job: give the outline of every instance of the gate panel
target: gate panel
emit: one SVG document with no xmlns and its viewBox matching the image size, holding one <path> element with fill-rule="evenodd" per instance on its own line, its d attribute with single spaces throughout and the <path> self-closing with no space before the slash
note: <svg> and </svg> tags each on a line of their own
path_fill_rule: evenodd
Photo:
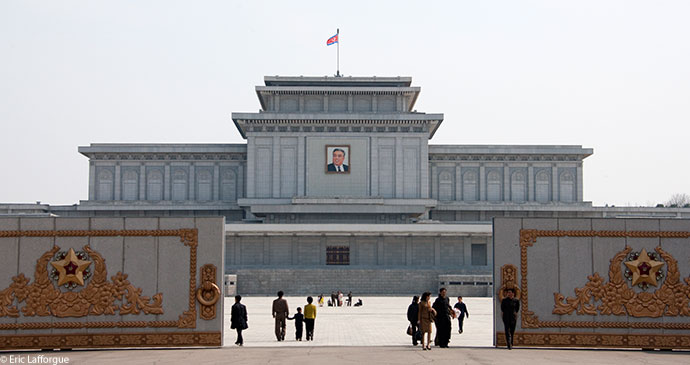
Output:
<svg viewBox="0 0 690 365">
<path fill-rule="evenodd" d="M 223 302 L 221 279 L 223 271 L 224 218 L 169 219 L 165 218 L 5 218 L 0 220 L 0 323 L 0 349 L 134 347 L 222 346 Z"/>
<path fill-rule="evenodd" d="M 690 220 L 670 219 L 557 219 L 497 218 L 494 222 L 494 282 L 498 283 L 495 295 L 495 345 L 506 345 L 499 303 L 506 288 L 514 288 L 521 305 L 514 342 L 515 346 L 574 347 L 600 347 L 685 349 L 690 348 L 690 261 Z"/>
</svg>

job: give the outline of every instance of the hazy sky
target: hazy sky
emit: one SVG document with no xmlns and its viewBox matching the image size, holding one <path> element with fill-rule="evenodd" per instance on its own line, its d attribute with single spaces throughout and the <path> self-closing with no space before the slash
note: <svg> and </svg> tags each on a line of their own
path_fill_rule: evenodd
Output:
<svg viewBox="0 0 690 365">
<path fill-rule="evenodd" d="M 324 45 L 327 39 L 341 28 L 341 74 L 356 76 L 410 76 L 423 89 L 415 107 L 419 111 L 445 114 L 445 119 L 431 144 L 576 144 L 594 148 L 594 154 L 584 162 L 584 199 L 598 205 L 643 205 L 666 201 L 673 193 L 690 193 L 690 158 L 688 127 L 690 114 L 690 1 L 350 1 L 26 1 L 0 0 L 0 202 L 41 202 L 53 204 L 73 204 L 88 197 L 88 159 L 77 152 L 77 146 L 106 142 L 177 143 L 244 143 L 229 117 L 231 112 L 256 112 L 260 107 L 253 88 L 267 75 L 334 75 L 337 48 Z"/>
</svg>

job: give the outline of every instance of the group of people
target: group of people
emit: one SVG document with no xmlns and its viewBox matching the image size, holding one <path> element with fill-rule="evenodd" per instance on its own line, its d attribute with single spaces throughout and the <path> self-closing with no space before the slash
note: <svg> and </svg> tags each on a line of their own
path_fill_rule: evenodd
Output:
<svg viewBox="0 0 690 365">
<path fill-rule="evenodd" d="M 302 341 L 303 329 L 303 323 L 306 328 L 306 341 L 313 341 L 313 335 L 316 316 L 316 305 L 313 304 L 313 297 L 309 296 L 306 298 L 307 303 L 304 307 L 304 313 L 302 313 L 302 308 L 298 306 L 297 311 L 291 318 L 289 315 L 289 309 L 287 300 L 283 298 L 284 292 L 280 290 L 277 294 L 278 298 L 273 301 L 272 308 L 272 314 L 275 321 L 275 334 L 278 341 L 284 341 L 286 330 L 286 320 L 295 320 L 295 337 L 297 341 Z"/>
<path fill-rule="evenodd" d="M 458 333 L 462 335 L 464 319 L 470 317 L 462 296 L 457 296 L 457 302 L 451 308 L 446 288 L 440 288 L 438 296 L 431 305 L 431 292 L 424 292 L 420 297 L 414 296 L 407 310 L 407 318 L 410 323 L 407 333 L 412 335 L 412 342 L 415 347 L 420 341 L 423 350 L 431 350 L 432 323 L 436 328 L 435 345 L 441 348 L 447 348 L 451 337 L 452 318 L 456 318 L 458 322 Z M 294 315 L 290 318 L 287 300 L 283 298 L 283 291 L 279 291 L 272 305 L 272 315 L 275 320 L 275 334 L 278 341 L 284 341 L 286 332 L 286 320 L 295 320 L 295 339 L 301 342 L 303 334 L 303 323 L 306 327 L 306 341 L 313 341 L 313 335 L 317 309 L 312 297 L 308 296 L 304 311 L 299 307 Z M 504 291 L 505 295 L 501 302 L 502 319 L 505 330 L 506 342 L 508 349 L 512 349 L 514 335 L 520 303 L 515 297 L 515 290 L 510 288 Z M 248 328 L 247 308 L 241 303 L 241 296 L 237 295 L 231 310 L 231 328 L 237 331 L 236 345 L 243 346 L 242 331 Z M 323 304 L 323 295 L 319 295 L 319 305 Z M 348 296 L 349 306 L 351 303 L 351 292 Z"/>
<path fill-rule="evenodd" d="M 435 345 L 442 348 L 447 348 L 450 341 L 451 333 L 451 318 L 457 318 L 459 326 L 458 332 L 462 334 L 464 318 L 469 318 L 469 313 L 466 306 L 462 301 L 462 296 L 458 296 L 458 302 L 451 308 L 446 288 L 440 288 L 438 297 L 431 305 L 431 292 L 424 292 L 421 297 L 414 296 L 412 302 L 408 307 L 407 314 L 408 321 L 410 322 L 408 333 L 412 335 L 412 342 L 415 347 L 420 340 L 423 350 L 431 350 L 430 341 L 431 343 L 432 324 L 436 325 L 436 335 L 434 341 Z"/>
<path fill-rule="evenodd" d="M 352 295 L 353 297 L 351 290 L 347 295 L 347 300 L 343 302 L 344 294 L 340 291 L 333 291 L 330 296 L 330 298 L 328 301 L 328 306 L 341 306 L 345 305 L 348 306 L 352 306 Z M 318 300 L 319 306 L 323 307 L 324 301 L 324 295 L 320 293 Z M 355 306 L 359 306 L 356 303 Z"/>
<path fill-rule="evenodd" d="M 409 323 L 408 332 L 412 337 L 412 342 L 415 347 L 420 340 L 423 350 L 431 350 L 432 323 L 436 326 L 436 335 L 434 341 L 435 345 L 441 348 L 447 348 L 450 341 L 452 317 L 458 319 L 458 333 L 462 335 L 464 319 L 470 316 L 462 297 L 458 295 L 457 300 L 453 307 L 450 306 L 446 288 L 440 288 L 438 297 L 431 305 L 431 292 L 424 292 L 421 297 L 413 296 L 412 303 L 408 306 L 407 315 Z M 502 320 L 504 324 L 507 348 L 512 349 L 514 335 L 520 303 L 515 297 L 515 289 L 509 288 L 504 291 L 505 295 L 501 302 Z"/>
<path fill-rule="evenodd" d="M 276 298 L 272 304 L 272 315 L 275 321 L 275 334 L 278 341 L 284 341 L 286 332 L 286 320 L 295 320 L 295 337 L 297 341 L 302 341 L 304 327 L 306 326 L 306 341 L 313 341 L 313 335 L 316 316 L 316 305 L 313 304 L 313 297 L 309 296 L 306 299 L 307 303 L 304 307 L 304 313 L 301 307 L 297 307 L 297 311 L 291 318 L 289 314 L 289 307 L 286 299 L 283 298 L 284 294 L 283 291 L 279 291 Z M 231 328 L 237 330 L 237 339 L 235 344 L 239 346 L 243 346 L 243 342 L 242 331 L 248 328 L 248 322 L 246 306 L 241 303 L 241 295 L 235 296 L 235 303 L 232 307 L 231 312 Z"/>
</svg>

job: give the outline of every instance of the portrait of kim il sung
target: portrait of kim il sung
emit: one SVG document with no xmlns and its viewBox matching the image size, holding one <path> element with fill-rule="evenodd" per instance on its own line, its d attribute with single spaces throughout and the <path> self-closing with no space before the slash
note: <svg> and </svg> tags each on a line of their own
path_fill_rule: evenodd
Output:
<svg viewBox="0 0 690 365">
<path fill-rule="evenodd" d="M 340 173 L 349 174 L 350 170 L 350 145 L 326 145 L 326 173 L 333 173 L 338 174 Z"/>
</svg>

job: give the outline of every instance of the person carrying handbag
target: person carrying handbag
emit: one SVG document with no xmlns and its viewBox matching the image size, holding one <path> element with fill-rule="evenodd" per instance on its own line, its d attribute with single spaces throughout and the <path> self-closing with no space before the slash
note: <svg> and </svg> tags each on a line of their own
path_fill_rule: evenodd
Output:
<svg viewBox="0 0 690 365">
<path fill-rule="evenodd" d="M 419 297 L 417 296 L 413 296 L 412 303 L 408 307 L 407 314 L 407 318 L 409 322 L 408 331 L 408 335 L 412 336 L 412 340 L 413 346 L 417 346 L 417 337 L 416 335 L 418 331 L 418 327 Z"/>
<path fill-rule="evenodd" d="M 431 336 L 432 330 L 432 324 L 435 320 L 436 312 L 431 306 L 430 300 L 431 292 L 426 292 L 422 294 L 419 306 L 418 317 L 419 328 L 422 334 L 422 340 L 421 338 L 422 346 L 422 350 L 431 350 L 430 343 Z"/>
</svg>

